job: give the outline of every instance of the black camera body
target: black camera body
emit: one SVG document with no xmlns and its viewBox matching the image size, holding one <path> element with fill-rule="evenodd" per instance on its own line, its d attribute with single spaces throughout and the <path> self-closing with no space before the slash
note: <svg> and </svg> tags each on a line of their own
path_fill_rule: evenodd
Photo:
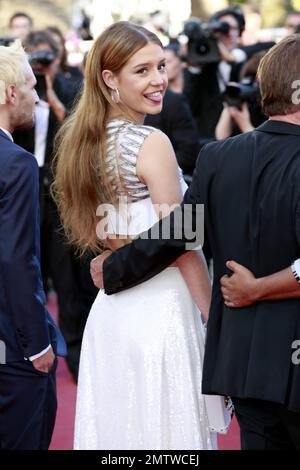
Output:
<svg viewBox="0 0 300 470">
<path fill-rule="evenodd" d="M 56 58 L 56 54 L 50 49 L 41 49 L 36 51 L 29 54 L 29 61 L 32 66 L 38 65 L 38 66 L 42 67 L 46 67 L 50 65 Z"/>
<path fill-rule="evenodd" d="M 4 46 L 6 47 L 11 45 L 15 40 L 14 38 L 8 37 L 0 37 L 0 46 Z"/>
<path fill-rule="evenodd" d="M 243 103 L 245 102 L 249 104 L 252 103 L 259 103 L 261 98 L 259 86 L 258 82 L 246 78 L 241 82 L 228 82 L 225 90 L 222 94 L 223 100 L 228 106 L 232 106 L 240 108 Z"/>
<path fill-rule="evenodd" d="M 55 52 L 50 49 L 42 49 L 29 53 L 28 58 L 30 63 L 33 68 L 37 83 L 35 88 L 40 99 L 46 100 L 46 83 L 45 76 L 43 72 L 43 68 L 48 66 L 53 63 L 57 56 L 56 56 Z"/>
<path fill-rule="evenodd" d="M 218 63 L 221 61 L 217 38 L 217 33 L 228 34 L 229 30 L 229 24 L 225 22 L 215 21 L 206 24 L 197 19 L 191 19 L 185 23 L 184 29 L 183 33 L 188 37 L 188 52 L 185 60 L 191 65 L 198 66 L 202 66 L 207 64 Z"/>
</svg>

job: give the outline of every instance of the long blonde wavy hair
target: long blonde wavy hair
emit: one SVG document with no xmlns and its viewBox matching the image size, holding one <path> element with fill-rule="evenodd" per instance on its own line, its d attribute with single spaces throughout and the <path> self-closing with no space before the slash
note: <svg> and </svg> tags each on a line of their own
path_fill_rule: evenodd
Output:
<svg viewBox="0 0 300 470">
<path fill-rule="evenodd" d="M 85 72 L 85 79 L 82 93 L 72 113 L 65 121 L 57 135 L 56 142 L 56 153 L 54 161 L 54 182 L 52 186 L 52 193 L 57 204 L 65 232 L 69 240 L 78 247 L 81 254 L 88 250 L 98 252 L 103 246 L 96 234 L 97 218 L 96 213 L 97 207 L 101 204 L 109 203 L 116 204 L 117 196 L 113 189 L 115 183 L 107 176 L 106 151 L 106 126 L 112 107 L 119 107 L 121 115 L 126 113 L 121 104 L 115 104 L 112 99 L 109 90 L 102 77 L 102 71 L 108 69 L 116 75 L 132 56 L 139 50 L 150 42 L 162 45 L 157 36 L 141 26 L 128 22 L 117 22 L 106 29 L 94 43 L 87 57 Z"/>
</svg>

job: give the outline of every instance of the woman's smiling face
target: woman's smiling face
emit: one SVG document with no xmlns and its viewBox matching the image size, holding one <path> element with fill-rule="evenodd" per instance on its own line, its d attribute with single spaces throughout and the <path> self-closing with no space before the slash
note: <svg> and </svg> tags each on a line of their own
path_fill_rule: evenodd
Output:
<svg viewBox="0 0 300 470">
<path fill-rule="evenodd" d="M 162 108 L 163 98 L 168 82 L 165 63 L 165 56 L 164 51 L 161 47 L 154 43 L 149 42 L 148 44 L 139 50 L 131 57 L 118 74 L 114 75 L 114 86 L 118 88 L 120 96 L 120 104 L 128 110 L 128 114 L 138 122 L 143 122 L 145 115 L 150 114 L 158 114 Z"/>
</svg>

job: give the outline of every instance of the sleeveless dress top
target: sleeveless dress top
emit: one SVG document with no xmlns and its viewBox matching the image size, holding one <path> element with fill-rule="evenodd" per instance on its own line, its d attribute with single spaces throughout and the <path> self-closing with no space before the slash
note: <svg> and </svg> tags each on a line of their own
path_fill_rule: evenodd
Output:
<svg viewBox="0 0 300 470">
<path fill-rule="evenodd" d="M 120 119 L 115 119 L 108 122 L 107 127 L 107 155 L 108 175 L 114 183 L 113 187 L 119 198 L 119 205 L 116 207 L 111 204 L 104 205 L 101 215 L 105 216 L 105 221 L 107 224 L 107 233 L 113 235 L 135 236 L 148 229 L 158 221 L 158 216 L 153 206 L 147 186 L 139 180 L 136 171 L 136 166 L 139 152 L 146 138 L 153 132 L 158 130 L 152 127 L 136 124 Z M 183 194 L 187 188 L 180 169 L 178 168 L 181 186 Z"/>
</svg>

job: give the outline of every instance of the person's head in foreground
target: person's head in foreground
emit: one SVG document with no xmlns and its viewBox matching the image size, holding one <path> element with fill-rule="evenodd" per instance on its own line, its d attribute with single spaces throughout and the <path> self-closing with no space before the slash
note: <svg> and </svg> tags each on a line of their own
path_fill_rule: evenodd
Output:
<svg viewBox="0 0 300 470">
<path fill-rule="evenodd" d="M 39 100 L 38 96 L 35 89 L 36 81 L 35 77 L 19 40 L 9 46 L 0 46 L 0 126 L 11 132 L 15 129 L 20 128 L 25 129 L 34 126 L 34 109 Z"/>
<path fill-rule="evenodd" d="M 268 51 L 261 60 L 258 68 L 257 77 L 260 85 L 262 110 L 268 116 L 281 116 L 299 112 L 300 108 L 299 90 L 300 70 L 300 56 L 299 52 L 300 44 L 300 35 L 295 34 L 287 37 L 282 40 Z"/>
</svg>

